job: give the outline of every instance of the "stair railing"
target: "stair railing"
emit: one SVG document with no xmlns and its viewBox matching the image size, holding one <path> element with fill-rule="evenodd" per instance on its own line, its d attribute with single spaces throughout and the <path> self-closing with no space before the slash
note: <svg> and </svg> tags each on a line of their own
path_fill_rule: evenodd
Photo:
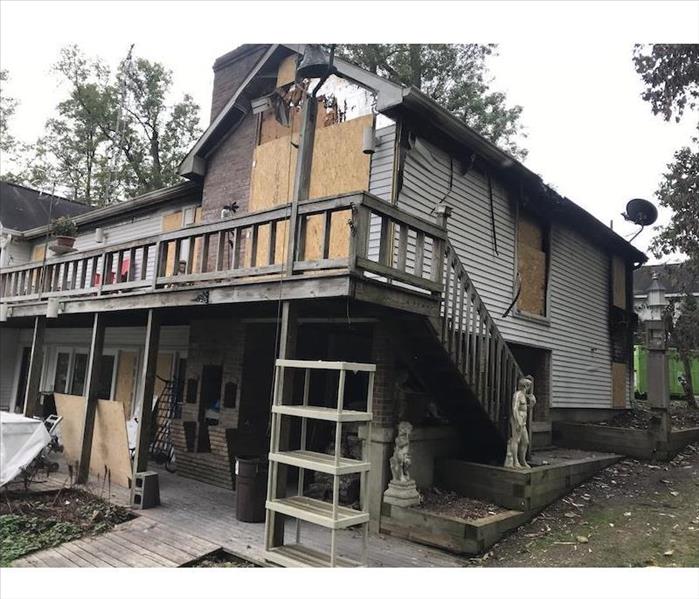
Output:
<svg viewBox="0 0 699 599">
<path fill-rule="evenodd" d="M 441 331 L 437 331 L 443 346 L 448 353 L 453 363 L 462 374 L 491 420 L 497 426 L 504 438 L 509 437 L 509 419 L 511 398 L 523 373 L 508 345 L 487 309 L 451 243 L 447 240 L 444 245 L 444 265 L 442 302 L 440 307 Z"/>
</svg>

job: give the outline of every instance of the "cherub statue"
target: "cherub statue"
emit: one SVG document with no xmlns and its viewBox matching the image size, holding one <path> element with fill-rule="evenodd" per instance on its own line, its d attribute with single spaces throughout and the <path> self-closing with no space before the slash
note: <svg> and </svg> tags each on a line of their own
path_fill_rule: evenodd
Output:
<svg viewBox="0 0 699 599">
<path fill-rule="evenodd" d="M 512 409 L 510 419 L 510 438 L 508 443 L 505 467 L 516 468 L 529 468 L 526 458 L 530 442 L 528 430 L 528 422 L 531 411 L 536 403 L 536 399 L 533 393 L 533 379 L 530 375 L 519 379 L 517 390 L 512 397 Z"/>
<path fill-rule="evenodd" d="M 395 440 L 395 446 L 393 455 L 390 459 L 390 465 L 392 473 L 393 481 L 400 482 L 405 482 L 411 480 L 408 471 L 411 463 L 409 451 L 409 436 L 413 427 L 408 421 L 401 421 L 398 426 L 398 433 Z"/>
</svg>

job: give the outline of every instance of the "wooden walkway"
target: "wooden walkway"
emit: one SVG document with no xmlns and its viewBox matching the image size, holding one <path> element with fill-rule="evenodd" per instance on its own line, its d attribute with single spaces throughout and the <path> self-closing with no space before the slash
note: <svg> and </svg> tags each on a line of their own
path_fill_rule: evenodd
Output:
<svg viewBox="0 0 699 599">
<path fill-rule="evenodd" d="M 185 565 L 200 557 L 220 548 L 259 565 L 269 565 L 264 559 L 264 523 L 243 523 L 235 518 L 235 492 L 181 477 L 162 470 L 160 474 L 161 506 L 134 512 L 138 517 L 100 536 L 85 538 L 32 554 L 13 562 L 13 566 L 36 567 L 173 567 Z M 390 536 L 371 534 L 369 541 L 369 567 L 461 567 L 466 562 L 465 558 Z M 361 550 L 360 531 L 345 530 L 338 535 L 338 555 L 358 560 Z M 329 531 L 304 523 L 302 531 L 304 542 L 315 548 L 328 551 L 330 542 Z M 92 481 L 88 490 L 117 504 L 128 505 L 129 493 L 127 489 L 112 485 L 109 495 L 98 481 Z M 286 534 L 288 539 L 294 539 L 295 523 L 288 521 Z M 65 476 L 58 473 L 52 476 L 59 480 L 58 487 L 63 484 Z"/>
<path fill-rule="evenodd" d="M 143 518 L 137 518 L 117 526 L 111 531 L 98 536 L 88 537 L 65 543 L 53 548 L 33 553 L 13 562 L 13 567 L 179 567 L 190 563 L 203 556 L 218 550 L 221 546 L 178 530 L 174 527 Z"/>
</svg>

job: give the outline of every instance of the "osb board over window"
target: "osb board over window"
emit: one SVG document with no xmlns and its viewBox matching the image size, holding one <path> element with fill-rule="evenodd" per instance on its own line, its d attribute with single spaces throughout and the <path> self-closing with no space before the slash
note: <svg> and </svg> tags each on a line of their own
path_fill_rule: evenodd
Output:
<svg viewBox="0 0 699 599">
<path fill-rule="evenodd" d="M 547 261 L 545 233 L 544 226 L 536 221 L 532 216 L 520 211 L 518 221 L 518 244 L 517 248 L 518 268 L 521 284 L 521 289 L 517 304 L 517 308 L 521 311 L 532 315 L 546 316 Z"/>
<path fill-rule="evenodd" d="M 103 477 L 106 469 L 111 473 L 111 481 L 116 484 L 127 487 L 131 477 L 131 463 L 129 455 L 126 427 L 123 408 L 120 402 L 98 399 L 95 420 L 90 465 L 90 472 L 95 476 Z M 74 464 L 79 461 L 85 410 L 85 397 L 61 394 L 54 394 L 58 416 L 63 418 L 60 427 L 61 441 L 64 447 L 64 456 L 67 464 Z"/>
<path fill-rule="evenodd" d="M 115 394 L 115 400 L 122 404 L 125 418 L 129 419 L 131 415 L 137 377 L 138 359 L 138 352 L 126 351 L 120 351 L 118 360 L 116 385 Z"/>
<path fill-rule="evenodd" d="M 626 265 L 622 258 L 618 256 L 613 256 L 611 264 L 612 278 L 612 301 L 614 306 L 624 309 L 627 309 L 626 292 Z"/>
<path fill-rule="evenodd" d="M 627 365 L 624 363 L 612 363 L 612 407 L 620 409 L 626 408 L 627 399 L 626 395 L 627 373 Z"/>
<path fill-rule="evenodd" d="M 367 190 L 369 185 L 370 157 L 362 153 L 362 143 L 363 129 L 373 124 L 373 115 L 366 115 L 345 122 L 321 128 L 316 131 L 310 185 L 310 198 L 320 198 Z M 291 136 L 281 137 L 256 146 L 253 164 L 250 210 L 261 210 L 289 202 L 292 194 L 297 152 L 290 142 Z M 330 258 L 347 256 L 348 248 L 350 211 L 333 214 L 330 237 Z M 304 258 L 308 260 L 319 258 L 322 225 L 321 218 L 313 218 L 307 223 L 305 245 L 307 249 Z M 269 246 L 269 233 L 262 231 L 258 237 L 258 258 L 264 256 Z M 281 258 L 280 244 L 284 248 L 285 232 L 283 225 L 277 232 L 277 263 Z"/>
</svg>

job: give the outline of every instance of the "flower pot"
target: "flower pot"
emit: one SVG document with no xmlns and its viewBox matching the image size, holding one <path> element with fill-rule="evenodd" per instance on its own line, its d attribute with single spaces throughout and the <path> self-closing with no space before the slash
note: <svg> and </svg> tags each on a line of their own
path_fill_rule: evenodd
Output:
<svg viewBox="0 0 699 599">
<path fill-rule="evenodd" d="M 76 238 L 68 236 L 55 236 L 56 244 L 64 247 L 73 248 Z"/>
</svg>

